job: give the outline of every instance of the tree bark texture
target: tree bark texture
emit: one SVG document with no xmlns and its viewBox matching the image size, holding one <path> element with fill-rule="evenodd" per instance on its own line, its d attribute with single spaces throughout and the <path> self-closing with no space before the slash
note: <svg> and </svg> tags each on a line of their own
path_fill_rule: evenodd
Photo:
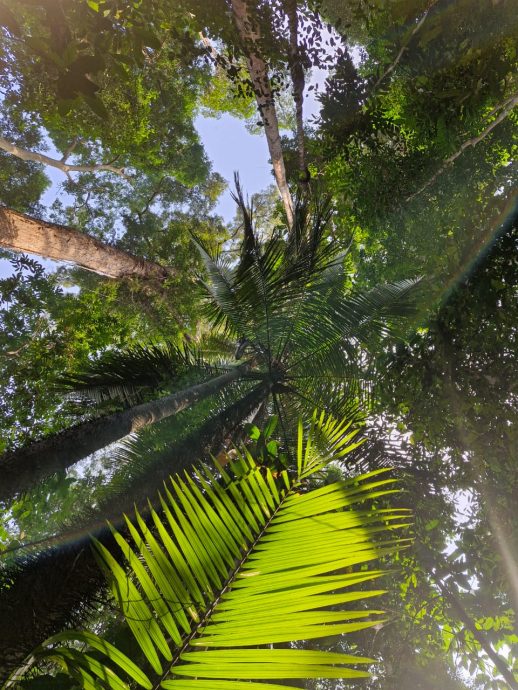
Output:
<svg viewBox="0 0 518 690">
<path fill-rule="evenodd" d="M 80 460 L 128 435 L 177 413 L 196 402 L 217 392 L 243 375 L 245 368 L 241 366 L 211 380 L 170 395 L 138 405 L 123 411 L 88 421 L 70 428 L 0 457 L 0 500 L 4 501 L 27 490 L 43 478 L 59 471 L 65 470 Z"/>
<path fill-rule="evenodd" d="M 135 256 L 118 248 L 107 245 L 79 231 L 63 226 L 39 220 L 5 207 L 0 207 L 0 246 L 18 252 L 24 252 L 55 260 L 69 262 L 95 273 L 111 278 L 123 278 L 130 275 L 161 282 L 172 274 L 171 269 Z"/>
<path fill-rule="evenodd" d="M 232 0 L 233 15 L 237 29 L 247 56 L 250 78 L 261 118 L 264 128 L 276 181 L 285 210 L 290 228 L 293 223 L 293 204 L 287 181 L 274 97 L 270 83 L 267 64 L 261 55 L 258 43 L 261 37 L 259 28 L 250 15 L 247 2 L 243 0 Z"/>
<path fill-rule="evenodd" d="M 34 648 L 48 637 L 67 627 L 80 625 L 88 613 L 92 601 L 104 586 L 105 580 L 92 552 L 90 535 L 93 535 L 116 555 L 118 550 L 109 529 L 103 526 L 105 519 L 111 519 L 113 524 L 122 530 L 122 512 L 132 515 L 134 505 L 138 505 L 146 519 L 147 497 L 157 502 L 156 494 L 167 477 L 192 466 L 200 460 L 218 452 L 226 441 L 268 395 L 269 388 L 262 383 L 236 402 L 215 416 L 182 442 L 174 445 L 145 475 L 136 477 L 127 490 L 114 496 L 109 502 L 90 514 L 85 523 L 57 538 L 55 546 L 36 554 L 26 555 L 15 563 L 0 569 L 0 686 Z"/>
</svg>

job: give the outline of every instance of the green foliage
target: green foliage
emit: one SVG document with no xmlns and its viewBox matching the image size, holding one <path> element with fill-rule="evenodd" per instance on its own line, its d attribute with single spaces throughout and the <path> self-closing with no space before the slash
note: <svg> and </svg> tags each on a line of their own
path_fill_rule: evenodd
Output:
<svg viewBox="0 0 518 690">
<path fill-rule="evenodd" d="M 200 52 L 196 47 L 188 14 L 183 9 L 166 2 L 151 1 L 123 6 L 111 0 L 95 3 L 76 3 L 65 5 L 43 2 L 30 7 L 14 2 L 9 14 L 17 20 L 17 31 L 7 28 L 2 52 L 3 64 L 1 79 L 5 92 L 4 101 L 20 122 L 30 113 L 50 134 L 57 148 L 63 152 L 75 141 L 74 155 L 84 156 L 85 162 L 96 154 L 118 162 L 118 167 L 130 165 L 138 169 L 176 172 L 184 181 L 195 182 L 206 169 L 201 148 L 191 122 L 197 90 L 203 81 L 203 65 L 196 59 Z M 167 81 L 169 88 L 164 90 L 161 85 Z M 98 142 L 102 142 L 101 150 L 97 152 Z"/>
<path fill-rule="evenodd" d="M 263 687 L 257 680 L 319 677 L 338 678 L 361 678 L 369 675 L 353 666 L 367 664 L 372 660 L 354 655 L 294 649 L 267 649 L 264 645 L 316 638 L 366 629 L 381 623 L 380 611 L 365 608 L 343 609 L 342 605 L 361 601 L 383 594 L 383 590 L 350 589 L 378 578 L 384 572 L 364 568 L 368 562 L 401 548 L 406 542 L 393 533 L 408 525 L 408 510 L 373 510 L 372 499 L 392 493 L 393 479 L 380 478 L 377 472 L 307 491 L 307 480 L 334 458 L 350 452 L 350 437 L 335 438 L 336 425 L 323 415 L 316 419 L 305 443 L 300 425 L 296 473 L 275 475 L 244 448 L 219 479 L 207 470 L 192 477 L 172 479 L 164 488 L 160 511 L 151 511 L 153 530 L 137 512 L 134 521 L 127 518 L 125 534 L 113 530 L 114 537 L 124 557 L 126 568 L 120 566 L 117 557 L 99 543 L 96 548 L 114 594 L 151 670 L 144 672 L 114 646 L 91 633 L 65 632 L 48 639 L 35 653 L 35 657 L 57 662 L 82 687 L 125 688 L 121 672 L 141 687 L 153 688 L 157 679 L 162 688 Z M 332 451 L 324 455 L 314 445 L 315 435 L 331 440 Z M 65 644 L 70 641 L 83 645 L 82 652 Z M 339 550 L 339 557 L 329 555 L 333 550 Z"/>
<path fill-rule="evenodd" d="M 306 410 L 324 403 L 337 414 L 341 405 L 353 406 L 361 400 L 369 385 L 361 380 L 368 377 L 364 352 L 377 347 L 382 339 L 412 314 L 415 288 L 420 280 L 407 280 L 396 284 L 380 286 L 364 293 L 347 290 L 346 253 L 338 244 L 329 243 L 326 236 L 331 210 L 326 200 L 315 198 L 311 208 L 302 203 L 296 206 L 294 228 L 284 237 L 277 232 L 262 245 L 257 238 L 252 223 L 253 211 L 245 206 L 239 187 L 237 198 L 243 215 L 244 235 L 238 264 L 230 264 L 226 255 L 212 252 L 198 241 L 208 278 L 203 284 L 207 297 L 207 314 L 214 327 L 226 335 L 239 340 L 242 350 L 254 359 L 259 373 L 272 381 L 274 394 L 288 394 Z"/>
<path fill-rule="evenodd" d="M 166 425 L 158 425 L 115 455 L 70 475 L 55 476 L 4 511 L 1 540 L 14 546 L 61 530 L 68 517 L 90 514 L 91 505 L 128 495 L 156 469 L 175 462 L 172 443 L 193 437 L 207 418 L 246 396 L 257 381 L 267 381 L 273 396 L 261 406 L 253 429 L 252 453 L 276 472 L 292 467 L 289 422 L 317 405 L 339 410 L 363 403 L 372 413 L 365 430 L 375 439 L 376 453 L 360 452 L 361 467 L 387 465 L 387 438 L 400 447 L 396 461 L 416 511 L 417 536 L 437 555 L 433 564 L 418 551 L 399 556 L 400 575 L 393 575 L 389 606 L 395 617 L 369 640 L 360 632 L 322 642 L 319 650 L 350 654 L 353 648 L 377 659 L 374 676 L 364 682 L 370 690 L 505 687 L 475 634 L 464 625 L 439 588 L 446 583 L 510 669 L 516 668 L 517 642 L 514 631 L 518 601 L 507 559 L 516 551 L 515 482 L 516 408 L 516 248 L 512 233 L 494 243 L 516 187 L 516 110 L 492 128 L 516 92 L 517 16 L 512 2 L 402 0 L 347 3 L 325 0 L 320 10 L 347 39 L 349 48 L 333 33 L 327 60 L 333 69 L 322 98 L 322 116 L 306 133 L 311 173 L 333 198 L 328 223 L 304 219 L 290 237 L 285 231 L 273 196 L 262 195 L 254 211 L 255 237 L 245 212 L 243 251 L 226 239 L 243 231 L 241 218 L 229 229 L 211 214 L 224 182 L 209 170 L 191 123 L 200 106 L 208 116 L 226 112 L 255 120 L 246 59 L 224 0 L 198 1 L 28 3 L 1 2 L 1 43 L 2 135 L 29 150 L 44 151 L 49 141 L 61 156 L 78 137 L 70 162 L 112 162 L 134 175 L 131 185 L 111 175 L 84 174 L 62 184 L 60 200 L 47 210 L 37 203 L 48 182 L 40 167 L 0 153 L 1 201 L 21 210 L 44 214 L 176 270 L 160 295 L 150 296 L 133 281 L 111 286 L 77 272 L 48 277 L 24 258 L 2 284 L 1 443 L 13 447 L 92 415 L 94 408 L 55 395 L 56 379 L 66 370 L 80 371 L 143 342 L 181 342 L 184 330 L 198 338 L 210 330 L 200 309 L 194 275 L 200 273 L 216 329 L 199 349 L 231 359 L 239 338 L 241 353 L 253 365 L 253 376 L 219 399 L 211 398 Z M 286 2 L 252 3 L 279 108 L 289 95 Z M 430 275 L 418 333 L 407 346 L 388 347 L 384 334 L 403 321 L 397 302 L 411 285 L 400 281 L 416 274 Z M 312 30 L 300 34 L 304 70 L 322 58 L 323 30 L 304 3 L 297 4 Z M 147 397 L 146 370 L 134 361 L 125 373 L 102 372 L 123 379 L 125 390 Z M 202 30 L 227 63 L 208 66 L 197 31 Z M 152 384 L 165 391 L 170 370 L 151 365 Z M 289 179 L 294 179 L 295 142 L 283 139 Z M 335 690 L 336 680 L 304 681 L 307 690 Z M 277 420 L 278 439 L 257 420 L 271 415 Z M 311 482 L 331 481 L 342 469 L 333 466 Z M 191 249 L 190 234 L 198 236 L 203 258 Z M 81 286 L 79 295 L 62 293 L 71 284 Z M 379 282 L 390 287 L 368 293 Z M 71 683 L 58 673 L 56 684 Z"/>
<path fill-rule="evenodd" d="M 337 69 L 322 98 L 323 107 L 316 164 L 339 202 L 341 216 L 358 229 L 356 240 L 358 262 L 368 280 L 405 275 L 410 268 L 434 275 L 450 275 L 456 272 L 485 227 L 494 222 L 496 193 L 507 199 L 514 184 L 514 171 L 507 168 L 516 151 L 516 122 L 513 112 L 493 129 L 488 129 L 516 93 L 516 53 L 508 47 L 516 42 L 516 20 L 508 3 L 493 5 L 468 0 L 453 5 L 443 2 L 434 3 L 426 14 L 422 3 L 359 4 L 365 14 L 362 31 L 367 30 L 361 64 L 355 66 L 348 54 L 337 60 Z M 371 255 L 385 257 L 382 261 L 368 261 Z M 328 149 L 322 157 L 322 145 Z"/>
<path fill-rule="evenodd" d="M 477 688 L 504 688 L 509 686 L 487 656 L 487 652 L 438 589 L 438 582 L 448 586 L 510 670 L 515 667 L 518 650 L 515 634 L 517 602 L 508 556 L 516 547 L 514 448 L 517 422 L 514 400 L 516 321 L 516 216 L 515 212 L 474 269 L 454 286 L 427 326 L 408 345 L 398 347 L 384 362 L 385 375 L 377 408 L 385 419 L 387 433 L 404 433 L 406 438 L 397 462 L 405 476 L 405 486 L 414 498 L 417 538 L 434 552 L 433 560 L 425 550 L 404 554 L 399 592 L 394 590 L 391 607 L 398 611 L 398 623 L 382 630 L 377 637 L 377 650 L 389 670 L 384 680 L 370 685 L 375 689 L 420 682 L 423 688 L 434 687 L 434 681 L 425 681 L 430 666 L 438 674 L 440 666 L 453 677 L 457 671 L 472 677 Z M 412 677 L 405 681 L 412 656 Z"/>
<path fill-rule="evenodd" d="M 75 369 L 88 363 L 92 352 L 100 351 L 109 346 L 124 347 L 153 334 L 145 315 L 137 307 L 122 301 L 123 288 L 115 283 L 101 282 L 94 277 L 78 294 L 64 292 L 57 275 L 47 275 L 38 263 L 23 257 L 12 261 L 16 272 L 10 277 L 0 281 L 2 301 L 0 306 L 1 332 L 0 343 L 3 354 L 1 361 L 3 391 L 1 404 L 2 418 L 0 424 L 4 446 L 18 446 L 40 435 L 44 435 L 69 425 L 71 420 L 87 412 L 84 405 L 79 407 L 71 402 L 65 403 L 56 388 L 57 379 L 68 369 Z M 162 331 L 155 329 L 157 336 Z"/>
<path fill-rule="evenodd" d="M 191 347 L 186 346 L 182 348 L 171 342 L 145 346 L 140 344 L 126 350 L 109 350 L 96 360 L 85 365 L 82 370 L 68 373 L 59 379 L 59 386 L 62 390 L 90 398 L 99 403 L 108 399 L 119 399 L 131 405 L 142 399 L 142 393 L 147 390 L 171 389 L 172 386 L 177 387 L 180 380 L 188 374 L 200 374 L 206 378 L 215 372 L 208 363 L 204 362 L 200 354 Z"/>
</svg>

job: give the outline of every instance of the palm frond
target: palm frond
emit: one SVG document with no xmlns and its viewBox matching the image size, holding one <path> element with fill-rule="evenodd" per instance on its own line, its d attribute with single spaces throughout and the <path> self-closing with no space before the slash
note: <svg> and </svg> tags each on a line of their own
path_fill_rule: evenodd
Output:
<svg viewBox="0 0 518 690">
<path fill-rule="evenodd" d="M 236 273 L 236 277 L 239 279 L 240 275 L 256 260 L 259 254 L 259 245 L 254 231 L 253 222 L 253 210 L 252 206 L 246 203 L 244 197 L 238 173 L 234 173 L 235 192 L 231 192 L 231 196 L 237 205 L 241 213 L 243 220 L 243 239 L 240 249 L 240 258 Z"/>
<path fill-rule="evenodd" d="M 331 197 L 327 195 L 321 195 L 313 198 L 311 208 L 306 197 L 297 198 L 294 213 L 294 222 L 288 235 L 284 257 L 284 281 L 288 283 L 301 278 L 307 280 L 307 276 L 316 276 L 319 270 L 325 269 L 330 263 L 343 253 L 341 246 L 335 242 L 326 242 L 325 239 L 332 214 Z"/>
<path fill-rule="evenodd" d="M 120 399 L 135 404 L 144 389 L 170 388 L 188 373 L 198 377 L 213 375 L 216 371 L 216 367 L 206 362 L 200 352 L 190 345 L 181 347 L 170 341 L 157 344 L 139 345 L 123 350 L 108 350 L 99 357 L 79 370 L 63 375 L 58 382 L 59 390 L 93 399 L 96 403 L 109 399 Z"/>
<path fill-rule="evenodd" d="M 351 410 L 351 405 L 368 406 L 373 387 L 372 357 L 387 335 L 397 336 L 401 325 L 414 310 L 419 278 L 376 287 L 369 291 L 351 291 L 346 258 L 348 249 L 328 240 L 329 225 L 332 220 L 332 206 L 325 196 L 313 196 L 310 204 L 301 199 L 296 203 L 294 223 L 285 236 L 278 234 L 261 244 L 254 233 L 252 212 L 247 208 L 238 179 L 235 198 L 243 213 L 244 233 L 240 260 L 234 264 L 222 255 L 214 254 L 200 244 L 208 275 L 205 287 L 209 305 L 209 317 L 214 325 L 228 335 L 241 340 L 253 354 L 256 373 L 271 380 L 277 390 L 297 396 L 292 406 L 301 414 L 334 401 L 332 412 L 338 415 Z"/>
<path fill-rule="evenodd" d="M 257 354 L 267 360 L 269 366 L 279 343 L 291 329 L 296 304 L 307 285 L 335 267 L 343 265 L 343 257 L 339 247 L 335 244 L 324 241 L 326 228 L 331 213 L 328 199 L 315 204 L 311 215 L 306 204 L 298 201 L 295 211 L 295 222 L 286 239 L 277 233 L 261 245 L 254 233 L 252 213 L 246 206 L 238 180 L 235 198 L 242 212 L 244 233 L 238 264 L 232 264 L 225 255 L 212 252 L 198 240 L 197 244 L 204 261 L 209 280 L 203 284 L 209 301 L 208 316 L 215 327 L 221 327 L 226 334 L 247 339 L 256 350 Z"/>
<path fill-rule="evenodd" d="M 299 313 L 297 326 L 292 333 L 289 346 L 293 352 L 287 369 L 293 373 L 305 368 L 308 361 L 318 363 L 323 370 L 342 369 L 346 363 L 347 357 L 360 356 L 361 346 L 369 348 L 377 344 L 380 338 L 396 333 L 399 323 L 415 311 L 416 288 L 422 283 L 420 278 L 403 280 L 396 283 L 379 286 L 364 293 L 357 292 L 345 297 L 342 291 L 335 288 L 332 283 L 341 279 L 338 273 L 335 278 L 326 276 L 326 280 L 314 286 L 306 296 Z"/>
<path fill-rule="evenodd" d="M 207 280 L 199 280 L 206 296 L 206 314 L 214 329 L 219 329 L 228 337 L 245 337 L 251 341 L 254 336 L 254 331 L 251 325 L 254 320 L 254 312 L 250 305 L 242 299 L 235 286 L 235 268 L 228 259 L 221 254 L 212 252 L 200 239 L 194 238 L 194 242 L 201 256 L 207 276 Z"/>
<path fill-rule="evenodd" d="M 73 675 L 80 687 L 122 689 L 128 687 L 119 674 L 144 688 L 160 687 L 166 690 L 239 690 L 284 688 L 283 678 L 361 678 L 369 675 L 363 668 L 371 659 L 320 651 L 264 648 L 268 645 L 318 638 L 362 630 L 383 622 L 381 610 L 365 607 L 365 600 L 383 594 L 383 590 L 364 591 L 363 584 L 381 577 L 382 570 L 367 570 L 364 565 L 401 547 L 406 542 L 393 533 L 408 525 L 409 515 L 405 509 L 373 510 L 372 500 L 395 491 L 392 480 L 378 471 L 308 491 L 308 479 L 333 459 L 345 456 L 356 444 L 347 425 L 331 422 L 324 416 L 316 416 L 306 442 L 300 424 L 297 446 L 297 471 L 292 478 L 286 470 L 276 476 L 243 449 L 234 463 L 217 476 L 207 470 L 190 477 L 171 479 L 160 496 L 162 511 L 151 510 L 152 529 L 137 511 L 133 519 L 126 518 L 126 535 L 112 529 L 120 551 L 117 557 L 98 543 L 99 559 L 151 671 L 145 673 L 114 647 L 89 633 L 63 633 L 50 638 L 36 653 L 36 657 L 52 658 Z M 72 640 L 84 644 L 89 650 L 80 653 L 66 645 Z M 314 442 L 317 433 L 328 441 L 325 451 Z M 264 684 L 264 680 L 278 680 L 276 685 Z M 127 566 L 118 564 L 122 555 Z"/>
</svg>

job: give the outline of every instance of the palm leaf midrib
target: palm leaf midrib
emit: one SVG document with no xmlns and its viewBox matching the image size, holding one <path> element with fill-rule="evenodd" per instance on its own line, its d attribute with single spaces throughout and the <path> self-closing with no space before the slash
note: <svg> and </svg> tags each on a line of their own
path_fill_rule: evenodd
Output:
<svg viewBox="0 0 518 690">
<path fill-rule="evenodd" d="M 246 689 L 249 678 L 253 687 L 265 688 L 260 679 L 318 677 L 364 678 L 365 672 L 349 667 L 357 661 L 349 655 L 331 658 L 324 652 L 307 653 L 296 649 L 280 649 L 273 659 L 264 645 L 358 631 L 380 622 L 378 609 L 356 605 L 339 612 L 334 606 L 363 600 L 363 591 L 348 589 L 382 575 L 380 571 L 342 573 L 343 569 L 394 552 L 393 546 L 404 542 L 393 538 L 393 531 L 408 524 L 408 514 L 398 509 L 380 513 L 376 522 L 366 509 L 365 502 L 390 493 L 391 480 L 376 472 L 312 489 L 309 479 L 316 472 L 320 472 L 330 459 L 352 449 L 354 432 L 344 435 L 351 424 L 316 415 L 305 446 L 303 440 L 303 425 L 299 425 L 296 475 L 290 477 L 285 469 L 278 475 L 243 447 L 229 468 L 221 468 L 216 478 L 207 467 L 191 477 L 173 479 L 161 500 L 163 512 L 151 511 L 155 528 L 149 528 L 137 511 L 129 543 L 121 533 L 116 539 L 129 567 L 130 575 L 103 546 L 98 552 L 112 576 L 112 586 L 126 613 L 126 619 L 154 673 L 138 684 L 151 690 L 196 687 Z M 131 660 L 119 657 L 96 636 L 67 633 L 49 640 L 48 644 L 75 639 L 103 652 L 127 674 L 137 679 Z M 84 673 L 103 679 L 95 657 L 78 657 L 65 648 L 63 662 L 82 667 Z M 303 549 L 284 548 L 297 527 L 302 528 Z M 323 455 L 314 435 L 322 434 L 330 453 Z M 185 560 L 185 571 L 174 555 L 177 547 Z M 331 553 L 331 533 L 334 529 L 336 553 Z M 171 573 L 180 578 L 180 587 L 170 579 Z M 60 649 L 53 648 L 49 653 L 58 659 Z M 368 598 L 377 597 L 383 590 L 367 593 Z M 220 550 L 220 541 L 229 546 L 225 554 Z M 221 565 L 214 562 L 216 552 L 222 556 Z M 376 536 L 387 529 L 387 537 L 380 539 Z M 167 609 L 173 617 L 161 615 Z M 169 533 L 170 544 L 162 537 Z M 200 587 L 198 598 L 193 589 Z"/>
<path fill-rule="evenodd" d="M 202 633 L 204 628 L 210 621 L 212 615 L 225 593 L 229 591 L 243 567 L 266 532 L 287 498 L 290 494 L 298 485 L 283 494 L 279 503 L 265 523 L 258 531 L 253 540 L 247 547 L 242 547 L 242 557 L 231 572 L 207 609 L 200 621 L 186 638 L 182 645 L 175 653 L 173 659 L 168 668 L 161 677 L 159 682 L 153 689 L 158 690 L 162 681 L 166 679 L 180 659 L 196 637 Z"/>
</svg>

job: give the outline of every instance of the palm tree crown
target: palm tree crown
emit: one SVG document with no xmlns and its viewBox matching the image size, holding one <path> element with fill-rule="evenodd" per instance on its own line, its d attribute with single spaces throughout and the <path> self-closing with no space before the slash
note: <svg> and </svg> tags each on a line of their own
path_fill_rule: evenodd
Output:
<svg viewBox="0 0 518 690">
<path fill-rule="evenodd" d="M 237 262 L 229 260 L 226 254 L 212 252 L 200 242 L 197 243 L 206 267 L 207 278 L 202 282 L 207 300 L 207 312 L 214 329 L 237 341 L 236 358 L 249 356 L 251 367 L 246 376 L 268 382 L 276 413 L 282 418 L 292 412 L 306 416 L 316 408 L 325 408 L 338 415 L 351 414 L 351 410 L 368 390 L 368 379 L 365 368 L 366 353 L 412 311 L 412 296 L 420 279 L 403 280 L 397 283 L 378 286 L 368 291 L 352 291 L 345 261 L 347 250 L 329 239 L 329 225 L 333 218 L 329 200 L 315 198 L 309 203 L 300 200 L 296 205 L 293 226 L 286 234 L 278 232 L 261 244 L 254 230 L 252 208 L 247 208 L 237 178 L 235 200 L 243 216 L 243 237 Z"/>
</svg>

